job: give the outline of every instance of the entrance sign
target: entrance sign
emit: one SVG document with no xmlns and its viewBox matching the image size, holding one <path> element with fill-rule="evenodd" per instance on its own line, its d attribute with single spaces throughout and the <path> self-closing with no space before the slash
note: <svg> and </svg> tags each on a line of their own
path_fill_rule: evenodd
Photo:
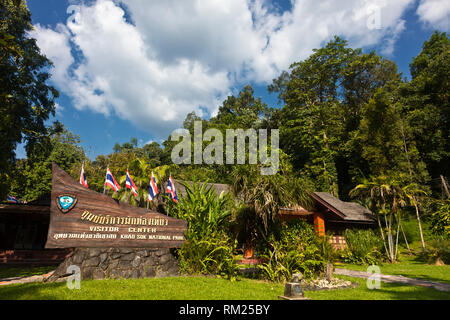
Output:
<svg viewBox="0 0 450 320">
<path fill-rule="evenodd" d="M 187 221 L 173 218 L 159 213 L 136 207 L 123 203 L 108 196 L 86 188 L 73 179 L 65 172 L 55 164 L 52 164 L 52 185 L 50 215 L 50 224 L 45 248 L 92 247 L 125 247 L 142 248 L 146 247 L 163 248 L 181 247 L 185 240 L 184 234 L 187 229 Z"/>
</svg>

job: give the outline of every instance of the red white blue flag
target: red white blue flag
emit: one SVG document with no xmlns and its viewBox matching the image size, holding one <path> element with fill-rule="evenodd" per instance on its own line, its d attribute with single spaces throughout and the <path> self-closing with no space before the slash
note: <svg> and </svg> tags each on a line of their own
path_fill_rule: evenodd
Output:
<svg viewBox="0 0 450 320">
<path fill-rule="evenodd" d="M 17 203 L 18 205 L 19 201 L 14 196 L 8 195 L 7 198 L 7 202 L 12 203 Z"/>
<path fill-rule="evenodd" d="M 153 200 L 158 193 L 158 190 L 154 175 L 153 176 L 153 172 L 152 171 L 152 176 L 150 181 L 149 190 L 149 196 L 148 200 L 149 202 Z"/>
<path fill-rule="evenodd" d="M 106 178 L 105 182 L 105 186 L 108 186 L 112 188 L 117 192 L 121 189 L 120 185 L 117 183 L 108 167 L 107 169 Z"/>
<path fill-rule="evenodd" d="M 132 179 L 130 175 L 128 170 L 127 169 L 126 176 L 126 188 L 129 188 L 131 190 L 135 197 L 139 196 L 138 195 L 138 193 L 137 188 Z"/>
<path fill-rule="evenodd" d="M 166 191 L 171 195 L 172 200 L 176 203 L 178 203 L 178 199 L 177 194 L 176 192 L 174 183 L 171 176 L 170 175 Z"/>
<path fill-rule="evenodd" d="M 80 177 L 80 184 L 86 187 L 87 189 L 88 187 L 88 185 L 86 177 L 84 170 L 84 165 L 82 165 Z"/>
</svg>

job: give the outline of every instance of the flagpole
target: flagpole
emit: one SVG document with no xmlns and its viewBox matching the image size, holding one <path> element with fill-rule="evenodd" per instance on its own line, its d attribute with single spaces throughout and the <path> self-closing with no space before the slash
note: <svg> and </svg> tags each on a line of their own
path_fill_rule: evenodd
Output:
<svg viewBox="0 0 450 320">
<path fill-rule="evenodd" d="M 104 183 L 103 194 L 107 193 L 106 192 L 106 173 L 105 176 L 105 181 Z M 108 171 L 108 168 L 107 169 Z"/>
</svg>

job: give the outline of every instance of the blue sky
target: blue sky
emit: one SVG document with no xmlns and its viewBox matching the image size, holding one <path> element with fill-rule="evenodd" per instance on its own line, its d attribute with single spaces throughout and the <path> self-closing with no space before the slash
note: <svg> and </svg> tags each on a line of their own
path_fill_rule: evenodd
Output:
<svg viewBox="0 0 450 320">
<path fill-rule="evenodd" d="M 267 85 L 293 62 L 307 58 L 314 48 L 320 47 L 336 34 L 349 40 L 351 47 L 361 47 L 365 51 L 373 50 L 396 62 L 403 75 L 409 78 L 409 63 L 420 51 L 423 43 L 435 29 L 449 31 L 450 0 L 398 0 L 394 1 L 376 0 L 304 0 L 294 1 L 240 0 L 218 1 L 209 0 L 185 1 L 109 0 L 27 0 L 35 30 L 31 35 L 36 38 L 41 49 L 54 63 L 51 82 L 60 92 L 55 119 L 59 120 L 71 131 L 80 136 L 84 148 L 91 160 L 100 154 L 109 154 L 116 142 L 123 143 L 136 136 L 140 144 L 166 139 L 173 130 L 180 127 L 187 113 L 194 110 L 208 118 L 229 94 L 237 94 L 248 82 L 255 88 L 255 95 L 271 106 L 277 106 L 277 96 L 267 94 Z M 19 147 L 16 154 L 19 158 L 24 157 L 23 147 Z"/>
</svg>

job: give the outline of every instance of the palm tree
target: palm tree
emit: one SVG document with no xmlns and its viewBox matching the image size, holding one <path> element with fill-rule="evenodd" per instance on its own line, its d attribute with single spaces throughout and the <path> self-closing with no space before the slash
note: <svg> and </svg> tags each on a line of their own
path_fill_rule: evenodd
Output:
<svg viewBox="0 0 450 320">
<path fill-rule="evenodd" d="M 358 185 L 350 191 L 349 195 L 352 196 L 368 197 L 371 201 L 371 208 L 376 214 L 378 223 L 382 237 L 385 250 L 387 255 L 391 261 L 395 261 L 395 256 L 392 229 L 392 210 L 388 210 L 388 199 L 393 193 L 391 184 L 387 176 L 381 176 L 375 177 L 371 176 L 370 179 L 363 179 L 362 183 Z M 383 216 L 387 233 L 385 236 L 381 222 L 380 216 Z M 389 219 L 386 217 L 389 212 Z"/>
<path fill-rule="evenodd" d="M 423 235 L 423 231 L 422 229 L 419 210 L 419 205 L 417 195 L 420 194 L 427 195 L 427 193 L 418 185 L 414 183 L 412 183 L 403 187 L 402 190 L 403 194 L 408 198 L 410 203 L 415 207 L 417 222 L 418 220 L 418 226 L 421 238 L 422 247 L 425 251 L 426 248 Z"/>
<path fill-rule="evenodd" d="M 231 174 L 232 180 L 232 190 L 236 197 L 241 200 L 248 207 L 241 210 L 242 215 L 246 221 L 241 221 L 247 226 L 255 226 L 247 229 L 247 236 L 246 247 L 249 253 L 253 251 L 254 241 L 258 234 L 263 236 L 268 230 L 270 223 L 274 221 L 278 213 L 280 206 L 285 206 L 299 204 L 307 208 L 311 203 L 308 190 L 302 180 L 288 175 L 277 174 L 264 176 L 260 174 L 260 167 L 256 165 L 245 165 L 241 166 L 235 166 Z M 259 229 L 260 225 L 262 221 L 262 225 Z"/>
</svg>

